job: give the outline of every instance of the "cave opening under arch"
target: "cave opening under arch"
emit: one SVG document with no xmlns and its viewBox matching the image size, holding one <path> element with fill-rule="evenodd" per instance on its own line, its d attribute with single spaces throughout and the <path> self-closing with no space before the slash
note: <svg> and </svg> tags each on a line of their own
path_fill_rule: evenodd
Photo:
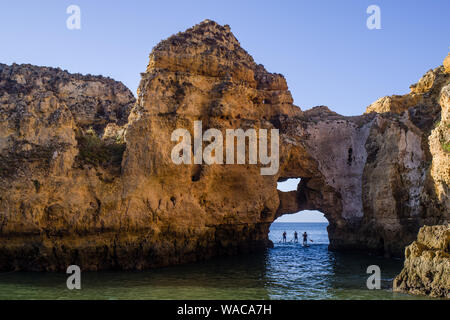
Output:
<svg viewBox="0 0 450 320">
<path fill-rule="evenodd" d="M 329 244 L 328 232 L 327 229 L 329 222 L 323 213 L 317 210 L 309 210 L 305 209 L 296 212 L 288 213 L 284 213 L 277 217 L 272 223 L 269 234 L 269 238 L 275 243 L 282 241 L 282 229 L 290 230 L 292 234 L 287 234 L 287 241 L 295 241 L 294 239 L 293 232 L 297 231 L 299 242 L 301 242 L 301 234 L 306 231 L 311 236 L 316 238 L 316 243 L 325 244 Z M 301 178 L 289 178 L 287 179 L 280 179 L 277 184 L 277 189 L 280 195 L 284 193 L 296 193 L 300 196 Z"/>
</svg>

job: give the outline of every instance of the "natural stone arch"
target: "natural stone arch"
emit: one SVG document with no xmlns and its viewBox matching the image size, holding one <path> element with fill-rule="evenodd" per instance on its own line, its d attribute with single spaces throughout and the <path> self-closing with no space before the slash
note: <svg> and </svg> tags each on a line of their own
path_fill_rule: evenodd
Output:
<svg viewBox="0 0 450 320">
<path fill-rule="evenodd" d="M 419 227 L 425 224 L 439 224 L 449 220 L 448 156 L 441 141 L 448 131 L 449 90 L 442 90 L 450 78 L 447 68 L 439 67 L 412 88 L 412 92 L 400 99 L 385 99 L 369 108 L 394 113 L 372 113 L 355 117 L 340 116 L 323 106 L 304 111 L 295 106 L 284 76 L 266 71 L 243 49 L 228 27 L 207 20 L 158 44 L 152 51 L 147 69 L 142 75 L 136 104 L 131 93 L 121 84 L 110 79 L 69 74 L 61 70 L 26 65 L 0 66 L 0 88 L 7 98 L 0 101 L 0 107 L 5 121 L 1 122 L 0 140 L 2 163 L 0 174 L 0 236 L 8 241 L 0 241 L 0 269 L 63 270 L 69 264 L 78 264 L 84 271 L 114 268 L 140 269 L 206 259 L 219 254 L 232 254 L 263 249 L 270 245 L 268 239 L 269 225 L 281 214 L 295 210 L 315 209 L 324 213 L 329 221 L 330 249 L 375 251 L 400 256 L 406 244 L 413 240 Z M 230 128 L 280 129 L 280 170 L 275 176 L 261 176 L 259 165 L 175 165 L 171 160 L 171 133 L 180 127 L 191 130 L 195 120 L 202 120 L 205 128 L 216 128 L 222 132 Z M 296 192 L 281 195 L 276 188 L 277 180 L 298 176 L 303 180 Z M 86 150 L 86 139 L 92 139 L 98 150 Z M 114 155 L 112 163 L 106 155 Z"/>
</svg>

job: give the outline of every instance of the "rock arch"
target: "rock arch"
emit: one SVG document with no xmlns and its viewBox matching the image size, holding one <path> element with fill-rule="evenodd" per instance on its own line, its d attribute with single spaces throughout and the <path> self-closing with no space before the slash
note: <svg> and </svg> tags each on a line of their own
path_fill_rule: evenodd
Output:
<svg viewBox="0 0 450 320">
<path fill-rule="evenodd" d="M 252 251 L 269 247 L 269 225 L 280 215 L 306 209 L 322 211 L 329 221 L 330 249 L 374 251 L 390 255 L 401 255 L 405 245 L 412 241 L 421 225 L 442 223 L 449 220 L 448 167 L 450 162 L 440 142 L 448 131 L 449 72 L 443 67 L 433 70 L 433 76 L 417 84 L 410 95 L 377 101 L 369 110 L 393 111 L 389 113 L 371 113 L 356 117 L 343 117 L 322 106 L 304 111 L 294 105 L 284 76 L 268 72 L 244 50 L 228 27 L 208 20 L 161 42 L 153 49 L 147 69 L 142 75 L 137 101 L 122 84 L 107 78 L 75 75 L 56 69 L 26 65 L 0 66 L 0 106 L 4 120 L 0 126 L 1 169 L 0 174 L 0 269 L 63 270 L 70 264 L 77 264 L 84 270 L 111 269 L 140 269 L 199 260 L 218 255 Z M 201 120 L 205 129 L 252 128 L 278 129 L 280 133 L 280 169 L 275 176 L 262 176 L 258 165 L 175 165 L 171 160 L 171 133 L 178 128 L 192 128 L 195 120 Z M 276 188 L 277 180 L 298 177 L 303 180 L 296 191 L 281 194 Z"/>
</svg>

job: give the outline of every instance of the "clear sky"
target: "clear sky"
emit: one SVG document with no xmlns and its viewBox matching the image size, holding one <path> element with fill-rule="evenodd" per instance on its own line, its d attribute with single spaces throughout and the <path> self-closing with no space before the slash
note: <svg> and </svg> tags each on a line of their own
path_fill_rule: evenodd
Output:
<svg viewBox="0 0 450 320">
<path fill-rule="evenodd" d="M 318 105 L 326 105 L 340 114 L 355 115 L 363 113 L 366 107 L 378 98 L 387 95 L 408 93 L 410 84 L 414 83 L 429 69 L 440 65 L 449 51 L 450 18 L 450 1 L 446 0 L 372 0 L 312 1 L 218 0 L 163 1 L 49 0 L 31 1 L 0 1 L 0 62 L 10 64 L 14 62 L 60 67 L 71 72 L 99 74 L 120 80 L 135 93 L 142 73 L 145 69 L 151 49 L 161 40 L 206 19 L 211 19 L 221 24 L 228 24 L 244 48 L 270 71 L 284 74 L 296 104 L 305 110 Z M 81 10 L 81 30 L 69 30 L 66 26 L 67 15 L 66 10 L 69 5 L 78 5 Z M 381 10 L 381 30 L 369 30 L 366 25 L 368 5 L 378 5 Z"/>
</svg>

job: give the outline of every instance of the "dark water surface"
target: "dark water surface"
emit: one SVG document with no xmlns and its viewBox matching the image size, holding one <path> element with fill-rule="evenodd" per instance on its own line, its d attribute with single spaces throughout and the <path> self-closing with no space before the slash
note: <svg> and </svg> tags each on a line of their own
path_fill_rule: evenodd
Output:
<svg viewBox="0 0 450 320">
<path fill-rule="evenodd" d="M 391 289 L 392 280 L 402 267 L 402 261 L 358 254 L 344 254 L 327 251 L 328 239 L 326 229 L 327 223 L 275 223 L 271 225 L 270 238 L 274 243 L 274 249 L 268 249 L 266 253 L 234 257 L 220 258 L 204 262 L 186 265 L 162 268 L 143 272 L 83 272 L 81 290 L 68 290 L 66 286 L 67 275 L 63 273 L 27 273 L 17 272 L 0 274 L 0 299 L 423 299 L 422 297 L 393 293 Z M 367 290 L 366 283 L 368 276 L 365 271 L 369 265 L 377 265 L 381 268 L 382 290 Z M 305 230 L 313 241 L 308 248 L 301 245 L 301 235 Z M 298 232 L 300 243 L 292 243 L 294 230 Z M 281 243 L 283 230 L 287 232 L 287 243 Z"/>
</svg>

